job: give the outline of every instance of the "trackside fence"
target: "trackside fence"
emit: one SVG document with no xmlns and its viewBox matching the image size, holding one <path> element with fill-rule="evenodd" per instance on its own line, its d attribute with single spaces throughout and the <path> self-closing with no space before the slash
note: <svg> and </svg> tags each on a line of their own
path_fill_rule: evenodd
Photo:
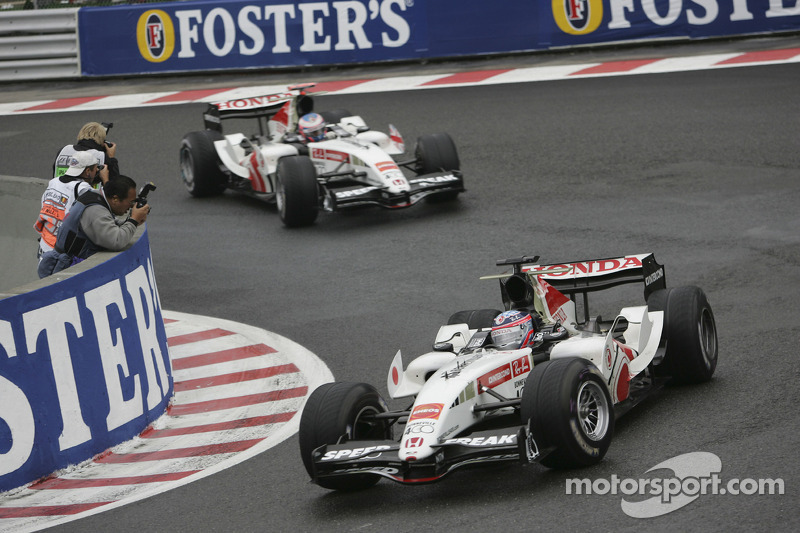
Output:
<svg viewBox="0 0 800 533">
<path fill-rule="evenodd" d="M 78 8 L 13 11 L 0 13 L 0 79 L 7 81 L 73 78 L 81 76 L 78 42 Z"/>
</svg>

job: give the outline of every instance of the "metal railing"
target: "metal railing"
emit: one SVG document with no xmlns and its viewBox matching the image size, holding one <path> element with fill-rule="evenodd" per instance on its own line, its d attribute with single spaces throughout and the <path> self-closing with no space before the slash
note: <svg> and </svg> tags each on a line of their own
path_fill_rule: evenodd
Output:
<svg viewBox="0 0 800 533">
<path fill-rule="evenodd" d="M 148 3 L 172 0 L 0 0 L 0 82 L 52 79 L 53 80 L 77 78 L 81 75 L 77 23 L 78 11 L 81 6 L 112 6 L 137 3 Z"/>
<path fill-rule="evenodd" d="M 77 18 L 78 8 L 59 9 L 13 10 L 0 12 L 0 80 L 9 81 L 76 78 L 81 76 L 80 66 L 77 29 Z"/>
</svg>

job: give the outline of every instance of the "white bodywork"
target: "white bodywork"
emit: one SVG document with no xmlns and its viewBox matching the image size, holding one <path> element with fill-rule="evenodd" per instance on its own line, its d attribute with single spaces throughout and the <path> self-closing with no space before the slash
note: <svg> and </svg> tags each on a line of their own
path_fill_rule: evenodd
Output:
<svg viewBox="0 0 800 533">
<path fill-rule="evenodd" d="M 409 191 L 410 184 L 391 156 L 405 153 L 401 136 L 369 130 L 359 132 L 367 126 L 359 116 L 344 117 L 338 125 L 331 125 L 324 141 L 307 143 L 308 154 L 317 169 L 318 174 L 353 171 L 365 173 L 359 180 L 365 182 L 365 187 L 384 189 L 393 194 Z M 263 137 L 249 138 L 241 133 L 233 133 L 214 143 L 217 154 L 224 167 L 237 176 L 249 180 L 254 192 L 269 194 L 275 193 L 275 175 L 279 161 L 283 156 L 300 155 L 302 144 L 285 142 L 292 137 L 283 134 L 275 136 L 274 140 Z M 397 131 L 390 125 L 390 130 Z"/>
<path fill-rule="evenodd" d="M 436 338 L 437 345 L 441 347 L 449 343 L 451 350 L 430 352 L 415 358 L 405 369 L 399 350 L 393 360 L 387 378 L 387 388 L 392 398 L 415 397 L 398 453 L 400 460 L 419 460 L 433 455 L 441 446 L 456 442 L 471 446 L 481 446 L 480 442 L 467 438 L 459 440 L 455 437 L 488 416 L 514 411 L 511 407 L 501 407 L 495 411 L 480 410 L 475 407 L 498 402 L 498 397 L 491 394 L 487 389 L 508 400 L 520 398 L 527 377 L 533 367 L 531 348 L 516 350 L 498 350 L 492 347 L 470 348 L 470 339 L 484 335 L 485 331 L 468 329 L 467 323 L 441 326 Z M 621 310 L 613 325 L 624 318 L 628 326 L 615 333 L 614 325 L 606 332 L 599 333 L 581 330 L 575 320 L 574 303 L 546 282 L 543 275 L 530 274 L 537 298 L 536 309 L 546 325 L 563 324 L 570 336 L 552 345 L 549 358 L 580 357 L 592 362 L 602 373 L 614 404 L 628 399 L 630 380 L 646 369 L 656 356 L 663 328 L 663 312 L 648 312 L 647 306 L 627 307 Z M 487 442 L 486 446 L 505 443 Z"/>
<path fill-rule="evenodd" d="M 532 368 L 531 350 L 527 348 L 520 350 L 500 351 L 492 349 L 480 349 L 457 355 L 451 352 L 433 352 L 420 356 L 410 363 L 404 373 L 400 351 L 395 357 L 389 375 L 388 383 L 390 394 L 394 398 L 417 395 L 407 423 L 404 436 L 401 440 L 398 455 L 401 460 L 419 460 L 434 454 L 437 446 L 448 442 L 448 438 L 453 437 L 496 411 L 474 411 L 474 405 L 497 402 L 495 397 L 483 390 L 487 388 L 506 398 L 519 398 L 527 376 Z M 427 380 L 420 384 L 421 376 L 434 372 Z M 393 376 L 399 376 L 396 385 Z"/>
</svg>

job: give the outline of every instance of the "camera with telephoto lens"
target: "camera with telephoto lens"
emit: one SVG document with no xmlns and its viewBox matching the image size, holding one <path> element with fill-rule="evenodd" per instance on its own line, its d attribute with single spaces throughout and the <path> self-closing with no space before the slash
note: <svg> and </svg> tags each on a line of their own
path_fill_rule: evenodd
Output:
<svg viewBox="0 0 800 533">
<path fill-rule="evenodd" d="M 147 204 L 147 197 L 150 191 L 155 190 L 156 186 L 151 181 L 143 186 L 140 190 L 138 195 L 136 198 L 136 207 L 140 208 Z"/>
<path fill-rule="evenodd" d="M 113 126 L 113 122 L 102 122 L 101 124 L 104 128 L 107 134 Z M 109 147 L 112 145 L 109 141 L 104 141 L 104 144 Z"/>
</svg>

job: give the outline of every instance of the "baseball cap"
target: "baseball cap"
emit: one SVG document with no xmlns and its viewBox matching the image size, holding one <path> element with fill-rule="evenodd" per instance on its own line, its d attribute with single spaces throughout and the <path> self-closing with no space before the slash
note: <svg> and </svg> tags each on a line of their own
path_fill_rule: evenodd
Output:
<svg viewBox="0 0 800 533">
<path fill-rule="evenodd" d="M 83 172 L 85 168 L 98 164 L 97 158 L 85 151 L 78 151 L 71 156 L 68 162 L 68 169 L 65 174 L 69 176 L 78 176 Z"/>
</svg>

